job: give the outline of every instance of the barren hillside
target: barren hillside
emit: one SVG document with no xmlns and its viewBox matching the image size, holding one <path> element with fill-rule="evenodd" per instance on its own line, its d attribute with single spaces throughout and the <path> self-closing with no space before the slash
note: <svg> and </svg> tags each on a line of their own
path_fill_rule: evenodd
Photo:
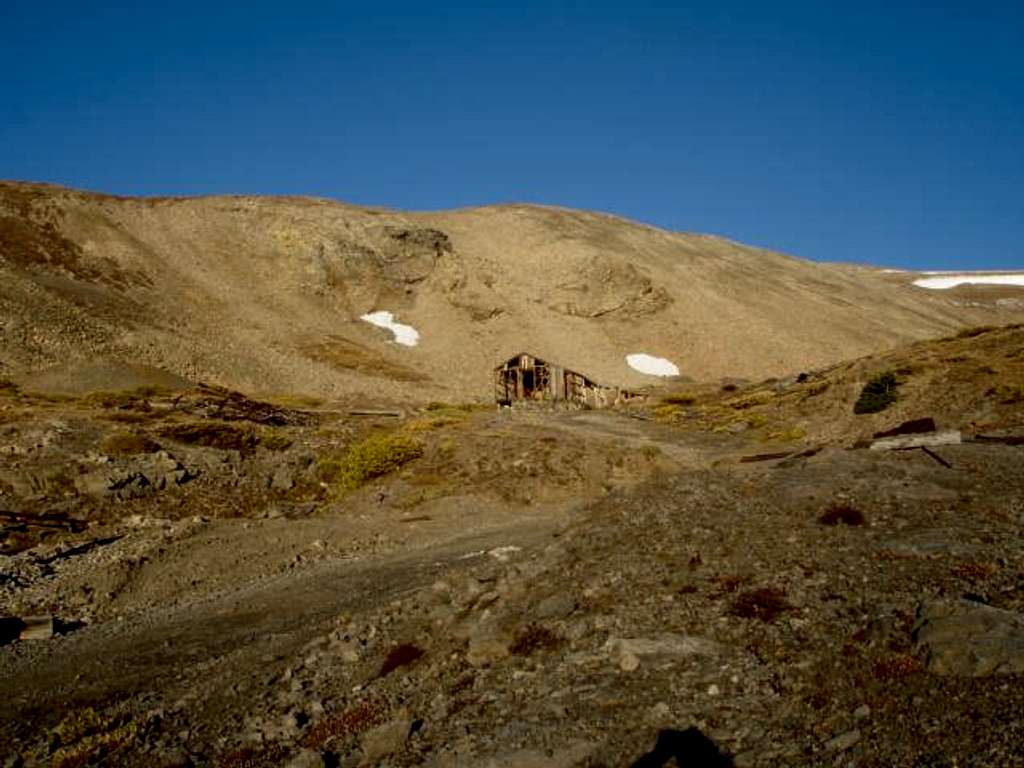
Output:
<svg viewBox="0 0 1024 768">
<path fill-rule="evenodd" d="M 466 400 L 490 398 L 490 368 L 511 354 L 527 349 L 612 384 L 641 386 L 654 380 L 628 368 L 624 356 L 640 352 L 669 358 L 691 379 L 758 378 L 823 365 L 978 323 L 1002 323 L 1024 319 L 1024 306 L 1000 287 L 989 301 L 981 288 L 968 297 L 913 287 L 909 278 L 864 268 L 813 263 L 711 237 L 663 231 L 601 214 L 514 204 L 430 214 L 361 208 L 320 199 L 234 197 L 129 199 L 32 184 L 0 183 L 0 377 L 26 381 L 41 373 L 51 389 L 73 388 L 83 365 L 111 359 L 109 389 L 121 388 L 122 363 L 153 366 L 174 375 L 256 393 L 369 394 L 378 398 Z M 359 319 L 372 311 L 388 311 L 420 333 L 418 346 L 398 346 L 387 331 Z"/>
</svg>

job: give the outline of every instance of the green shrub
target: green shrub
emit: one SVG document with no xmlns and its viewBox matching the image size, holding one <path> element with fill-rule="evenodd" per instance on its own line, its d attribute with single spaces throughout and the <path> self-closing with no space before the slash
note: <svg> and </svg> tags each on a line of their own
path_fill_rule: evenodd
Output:
<svg viewBox="0 0 1024 768">
<path fill-rule="evenodd" d="M 381 434 L 372 436 L 351 446 L 339 460 L 333 460 L 329 458 L 321 462 L 320 467 L 325 479 L 331 480 L 350 490 L 356 489 L 371 479 L 385 475 L 423 455 L 423 446 L 421 442 L 405 434 Z"/>
<path fill-rule="evenodd" d="M 895 373 L 891 371 L 886 371 L 875 376 L 864 386 L 853 408 L 854 414 L 869 414 L 883 411 L 896 401 L 899 382 Z"/>
</svg>

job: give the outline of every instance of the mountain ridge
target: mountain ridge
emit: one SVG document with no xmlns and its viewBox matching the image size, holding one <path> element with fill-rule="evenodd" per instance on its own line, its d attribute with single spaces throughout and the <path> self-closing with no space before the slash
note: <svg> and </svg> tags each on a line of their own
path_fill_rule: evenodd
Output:
<svg viewBox="0 0 1024 768">
<path fill-rule="evenodd" d="M 363 392 L 395 399 L 489 399 L 491 368 L 523 348 L 607 383 L 635 387 L 658 382 L 627 367 L 625 355 L 643 352 L 671 359 L 690 379 L 761 378 L 827 364 L 971 325 L 1024 320 L 1024 306 L 914 288 L 907 274 L 886 274 L 870 267 L 812 262 L 712 235 L 672 232 L 610 214 L 520 203 L 431 211 L 400 211 L 297 196 L 124 197 L 35 183 L 0 182 L 0 376 L 17 378 L 49 368 L 102 358 L 155 366 L 180 376 L 253 392 L 296 392 L 332 396 Z M 397 347 L 386 332 L 358 319 L 371 311 L 389 311 L 422 334 L 418 347 Z"/>
</svg>

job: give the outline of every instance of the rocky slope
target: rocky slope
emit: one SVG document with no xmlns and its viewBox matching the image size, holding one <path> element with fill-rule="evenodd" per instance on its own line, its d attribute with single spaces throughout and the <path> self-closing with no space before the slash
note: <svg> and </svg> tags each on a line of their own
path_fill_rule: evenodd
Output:
<svg viewBox="0 0 1024 768">
<path fill-rule="evenodd" d="M 488 400 L 491 367 L 516 351 L 528 350 L 612 384 L 640 386 L 652 380 L 627 368 L 624 355 L 640 351 L 670 358 L 685 375 L 701 381 L 726 376 L 757 378 L 825 364 L 981 322 L 1006 322 L 1024 315 L 1019 302 L 993 300 L 911 287 L 907 278 L 864 268 L 812 263 L 713 237 L 666 232 L 602 214 L 517 205 L 434 213 L 413 213 L 361 208 L 318 199 L 229 197 L 127 199 L 48 186 L 0 182 L 0 376 L 22 380 L 43 369 L 50 392 L 73 387 L 83 366 L 109 360 L 112 373 L 98 388 L 122 389 L 123 363 L 143 364 L 185 379 L 225 385 L 251 393 L 372 394 L 377 398 Z M 373 310 L 389 311 L 421 332 L 419 347 L 392 344 L 389 333 L 358 319 Z"/>
</svg>

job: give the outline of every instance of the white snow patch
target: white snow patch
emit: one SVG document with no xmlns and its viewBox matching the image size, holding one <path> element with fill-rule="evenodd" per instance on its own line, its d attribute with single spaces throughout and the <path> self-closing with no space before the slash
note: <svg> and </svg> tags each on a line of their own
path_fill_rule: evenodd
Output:
<svg viewBox="0 0 1024 768">
<path fill-rule="evenodd" d="M 360 319 L 379 327 L 390 330 L 394 335 L 394 342 L 406 346 L 416 346 L 419 341 L 420 335 L 414 326 L 397 323 L 392 313 L 387 311 L 378 311 L 373 313 L 362 315 Z"/>
<path fill-rule="evenodd" d="M 987 284 L 1024 286 L 1024 273 L 996 274 L 961 273 L 924 273 L 928 274 L 942 274 L 942 277 L 931 277 L 915 280 L 913 284 L 920 287 L 931 289 L 949 289 L 962 284 Z"/>
<path fill-rule="evenodd" d="M 679 370 L 677 366 L 670 361 L 664 358 L 656 357 L 643 353 L 636 353 L 625 356 L 628 365 L 635 370 L 645 374 L 657 376 L 679 376 Z"/>
</svg>

